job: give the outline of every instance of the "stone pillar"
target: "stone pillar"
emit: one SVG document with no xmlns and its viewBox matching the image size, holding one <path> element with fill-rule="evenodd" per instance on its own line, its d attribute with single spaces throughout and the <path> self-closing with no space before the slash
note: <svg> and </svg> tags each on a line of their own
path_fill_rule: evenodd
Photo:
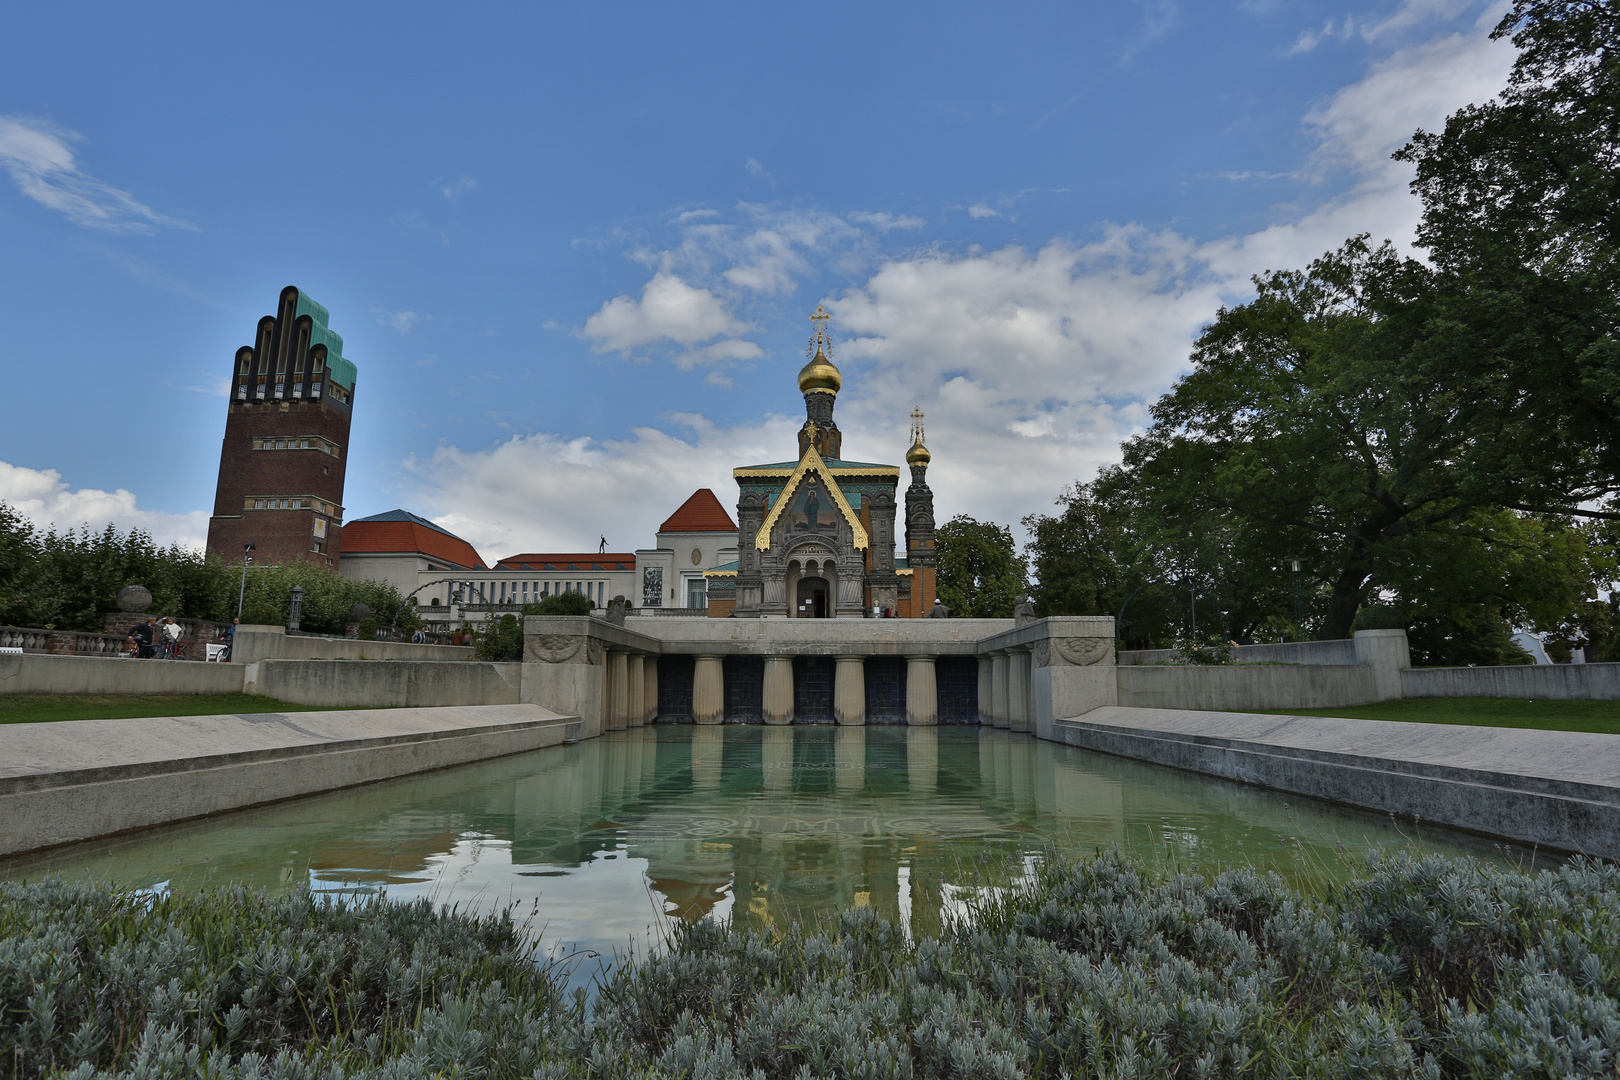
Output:
<svg viewBox="0 0 1620 1080">
<path fill-rule="evenodd" d="M 693 714 L 695 723 L 701 725 L 715 725 L 723 722 L 724 704 L 723 662 L 720 656 L 697 656 L 694 665 Z"/>
<path fill-rule="evenodd" d="M 765 659 L 763 677 L 762 710 L 764 723 L 771 725 L 791 724 L 794 719 L 794 682 L 791 656 L 770 656 Z"/>
<path fill-rule="evenodd" d="M 655 722 L 658 714 L 658 658 L 654 655 L 645 655 L 643 659 L 643 674 L 645 683 L 643 724 Z"/>
<path fill-rule="evenodd" d="M 835 788 L 841 794 L 856 794 L 865 788 L 865 733 L 863 728 L 857 727 L 839 728 L 835 733 Z"/>
<path fill-rule="evenodd" d="M 693 727 L 691 743 L 692 778 L 694 790 L 704 792 L 717 790 L 720 786 L 723 761 L 723 730 L 712 727 Z"/>
<path fill-rule="evenodd" d="M 626 722 L 628 727 L 639 727 L 645 724 L 645 679 L 642 653 L 633 653 L 628 655 L 628 668 L 627 675 L 628 691 L 625 708 Z"/>
<path fill-rule="evenodd" d="M 906 748 L 907 766 L 910 790 L 917 793 L 933 793 L 936 787 L 938 763 L 938 734 L 935 728 L 919 727 L 906 731 Z"/>
<path fill-rule="evenodd" d="M 978 715 L 977 722 L 983 726 L 993 726 L 993 658 L 988 655 L 982 655 L 977 658 L 978 664 L 978 690 L 977 707 Z"/>
<path fill-rule="evenodd" d="M 1030 731 L 1030 686 L 1031 658 L 1028 649 L 1016 648 L 1008 651 L 1007 708 L 1007 725 L 1010 730 L 1025 732 Z"/>
<path fill-rule="evenodd" d="M 936 724 L 938 715 L 935 665 L 933 656 L 909 656 L 907 660 L 907 724 L 925 726 Z"/>
<path fill-rule="evenodd" d="M 1353 638 L 1356 656 L 1359 663 L 1372 666 L 1375 700 L 1381 701 L 1403 698 L 1402 672 L 1411 668 L 1409 645 L 1406 631 L 1402 629 L 1354 631 Z"/>
<path fill-rule="evenodd" d="M 1114 623 L 1112 617 L 1076 616 L 1047 618 L 1032 625 L 1044 631 L 1046 636 L 1037 636 L 1030 647 L 1032 653 L 1030 730 L 1039 738 L 1052 739 L 1054 722 L 1083 715 L 1093 709 L 1118 703 L 1118 687 L 1114 656 Z"/>
<path fill-rule="evenodd" d="M 621 730 L 627 726 L 627 713 L 626 708 L 628 699 L 627 664 L 627 653 L 617 650 L 609 650 L 607 654 L 607 667 L 606 678 L 607 686 L 604 730 Z"/>
<path fill-rule="evenodd" d="M 1009 714 L 1008 703 L 1009 659 L 1007 650 L 995 650 L 990 653 L 992 660 L 992 681 L 991 722 L 994 727 L 1007 728 Z"/>
<path fill-rule="evenodd" d="M 841 656 L 836 658 L 834 680 L 833 711 L 837 724 L 849 726 L 859 726 L 865 724 L 865 696 L 864 663 L 862 656 Z"/>
<path fill-rule="evenodd" d="M 761 759 L 763 787 L 769 791 L 787 791 L 791 789 L 794 757 L 794 747 L 795 733 L 776 727 L 763 727 L 761 731 Z"/>
</svg>

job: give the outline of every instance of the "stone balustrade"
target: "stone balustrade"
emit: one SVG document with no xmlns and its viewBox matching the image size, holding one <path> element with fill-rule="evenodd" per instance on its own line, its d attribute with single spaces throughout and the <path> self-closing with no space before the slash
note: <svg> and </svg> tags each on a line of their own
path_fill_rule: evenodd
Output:
<svg viewBox="0 0 1620 1080">
<path fill-rule="evenodd" d="M 55 655 L 118 656 L 125 654 L 131 648 L 126 638 L 118 635 L 34 628 L 0 627 L 0 647 L 21 649 L 26 653 L 42 653 Z"/>
</svg>

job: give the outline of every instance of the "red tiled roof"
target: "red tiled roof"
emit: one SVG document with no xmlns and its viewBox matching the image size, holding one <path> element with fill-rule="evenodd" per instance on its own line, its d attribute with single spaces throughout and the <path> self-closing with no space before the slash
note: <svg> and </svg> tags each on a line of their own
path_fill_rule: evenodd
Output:
<svg viewBox="0 0 1620 1080">
<path fill-rule="evenodd" d="M 698 490 L 660 526 L 658 532 L 735 532 L 738 528 L 711 489 L 704 488 Z"/>
<path fill-rule="evenodd" d="M 466 541 L 442 531 L 407 521 L 370 521 L 362 519 L 350 522 L 342 528 L 341 541 L 343 553 L 414 553 L 449 563 L 456 569 L 485 569 L 485 565 L 475 549 Z"/>
<path fill-rule="evenodd" d="M 605 572 L 635 570 L 635 555 L 630 553 L 528 553 L 512 556 L 498 561 L 497 568 L 507 570 Z"/>
</svg>

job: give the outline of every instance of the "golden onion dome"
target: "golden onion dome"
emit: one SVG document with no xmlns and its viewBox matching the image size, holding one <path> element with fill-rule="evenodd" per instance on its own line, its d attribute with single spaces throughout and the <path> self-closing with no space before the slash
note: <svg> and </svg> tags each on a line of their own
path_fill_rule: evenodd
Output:
<svg viewBox="0 0 1620 1080">
<path fill-rule="evenodd" d="M 907 465 L 928 465 L 931 460 L 931 452 L 918 440 L 911 446 L 906 455 Z"/>
<path fill-rule="evenodd" d="M 826 391 L 836 394 L 841 388 L 841 375 L 837 368 L 828 360 L 823 351 L 818 347 L 814 356 L 801 370 L 798 377 L 798 384 L 802 394 L 812 391 Z"/>
</svg>

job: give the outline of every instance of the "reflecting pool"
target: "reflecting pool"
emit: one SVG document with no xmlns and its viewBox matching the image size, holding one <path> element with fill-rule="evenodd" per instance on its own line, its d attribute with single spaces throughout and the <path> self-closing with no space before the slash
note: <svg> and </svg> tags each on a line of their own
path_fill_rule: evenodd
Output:
<svg viewBox="0 0 1620 1080">
<path fill-rule="evenodd" d="M 725 917 L 764 927 L 856 905 L 870 905 L 914 934 L 928 934 L 978 890 L 1015 885 L 1037 860 L 1056 854 L 1086 854 L 1116 844 L 1161 866 L 1209 869 L 1244 863 L 1274 869 L 1307 889 L 1356 872 L 1373 846 L 1527 861 L 1528 854 L 1466 837 L 1048 743 L 1024 735 L 973 727 L 690 726 L 656 725 L 559 747 L 0 862 L 3 880 L 36 879 L 50 873 L 163 889 L 231 881 L 283 890 L 301 882 L 324 892 L 380 890 L 480 908 L 516 905 L 555 955 L 643 950 L 673 918 Z"/>
</svg>

